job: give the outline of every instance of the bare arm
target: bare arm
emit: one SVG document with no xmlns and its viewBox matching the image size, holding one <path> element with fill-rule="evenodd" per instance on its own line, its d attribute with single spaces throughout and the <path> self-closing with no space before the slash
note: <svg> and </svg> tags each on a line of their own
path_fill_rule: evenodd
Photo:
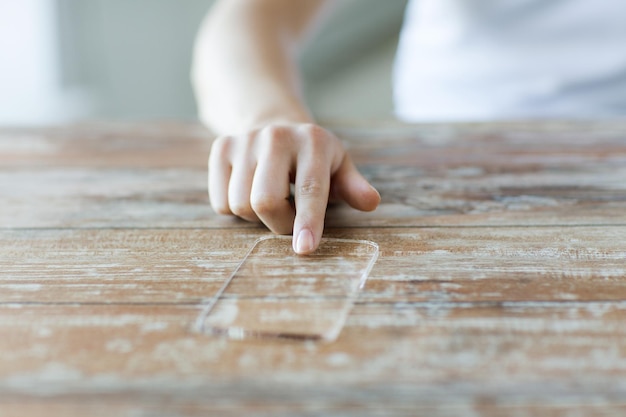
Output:
<svg viewBox="0 0 626 417">
<path fill-rule="evenodd" d="M 315 124 L 300 95 L 295 56 L 299 43 L 324 7 L 324 0 L 219 0 L 205 20 L 198 37 L 194 57 L 193 79 L 202 120 L 219 135 L 213 145 L 209 159 L 209 194 L 212 206 L 218 213 L 233 214 L 250 221 L 263 221 L 274 233 L 294 233 L 293 245 L 296 252 L 304 254 L 316 250 L 321 238 L 329 194 L 345 200 L 353 207 L 363 210 L 373 210 L 379 202 L 379 195 L 358 172 L 338 139 L 329 132 Z M 295 183 L 295 209 L 289 202 L 290 182 Z"/>
<path fill-rule="evenodd" d="M 325 2 L 320 0 L 222 0 L 217 2 L 205 20 L 196 43 L 193 79 L 200 108 L 201 118 L 218 134 L 236 134 L 260 127 L 272 121 L 289 122 L 313 122 L 301 99 L 294 60 L 298 45 L 321 11 Z"/>
</svg>

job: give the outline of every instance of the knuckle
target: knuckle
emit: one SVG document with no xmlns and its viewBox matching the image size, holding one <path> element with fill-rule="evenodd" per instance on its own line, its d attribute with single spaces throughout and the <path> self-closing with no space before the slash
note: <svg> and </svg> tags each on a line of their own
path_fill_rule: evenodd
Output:
<svg viewBox="0 0 626 417">
<path fill-rule="evenodd" d="M 259 139 L 259 147 L 257 150 L 266 157 L 276 157 L 281 154 L 289 151 L 292 147 L 294 140 L 294 131 L 290 128 L 286 126 L 268 126 L 263 134 Z"/>
<path fill-rule="evenodd" d="M 215 139 L 211 147 L 211 156 L 219 158 L 223 158 L 229 155 L 231 148 L 232 141 L 232 137 L 226 136 L 222 136 Z"/>
<path fill-rule="evenodd" d="M 246 151 L 247 151 L 253 147 L 255 142 L 257 141 L 257 133 L 255 132 L 250 132 L 241 138 L 240 139 L 240 146 Z"/>
<path fill-rule="evenodd" d="M 273 124 L 268 124 L 270 125 L 266 125 L 263 129 L 263 133 L 264 133 L 269 136 L 280 134 L 283 130 L 283 127 L 279 125 Z"/>
<path fill-rule="evenodd" d="M 231 212 L 237 216 L 242 217 L 253 217 L 253 212 L 250 206 L 250 205 L 243 203 L 234 203 L 236 204 L 231 204 L 230 207 Z"/>
<path fill-rule="evenodd" d="M 311 124 L 306 126 L 305 128 L 308 146 L 311 153 L 319 155 L 322 154 L 326 155 L 331 151 L 333 143 L 333 136 L 320 126 Z"/>
<path fill-rule="evenodd" d="M 280 199 L 273 196 L 267 195 L 261 195 L 253 198 L 251 205 L 255 213 L 262 215 L 275 213 L 279 210 L 282 203 Z"/>
<path fill-rule="evenodd" d="M 314 124 L 305 124 L 304 127 L 305 131 L 310 138 L 315 142 L 324 142 L 328 141 L 329 137 L 329 133 L 325 129 L 318 125 Z"/>
<path fill-rule="evenodd" d="M 269 125 L 264 130 L 265 136 L 264 134 L 266 140 L 282 140 L 286 139 L 289 135 L 289 128 L 285 126 L 275 125 Z"/>
<path fill-rule="evenodd" d="M 315 178 L 307 178 L 300 183 L 297 188 L 297 192 L 299 196 L 304 197 L 320 198 L 326 196 L 327 198 L 327 191 L 321 181 Z"/>
<path fill-rule="evenodd" d="M 226 215 L 232 214 L 231 210 L 229 209 L 228 205 L 215 203 L 212 203 L 211 205 L 213 209 L 217 214 Z"/>
</svg>

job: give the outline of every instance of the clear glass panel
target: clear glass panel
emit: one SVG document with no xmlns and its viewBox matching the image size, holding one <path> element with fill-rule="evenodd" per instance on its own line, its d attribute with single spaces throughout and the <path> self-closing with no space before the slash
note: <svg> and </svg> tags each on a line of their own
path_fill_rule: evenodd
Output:
<svg viewBox="0 0 626 417">
<path fill-rule="evenodd" d="M 378 246 L 372 242 L 360 240 L 322 239 L 319 249 L 311 255 L 302 256 L 294 253 L 291 246 L 291 238 L 277 236 L 259 239 L 211 302 L 206 307 L 198 319 L 197 326 L 201 332 L 217 333 L 240 339 L 251 337 L 276 337 L 332 341 L 338 336 L 356 297 L 363 286 L 378 254 Z"/>
</svg>

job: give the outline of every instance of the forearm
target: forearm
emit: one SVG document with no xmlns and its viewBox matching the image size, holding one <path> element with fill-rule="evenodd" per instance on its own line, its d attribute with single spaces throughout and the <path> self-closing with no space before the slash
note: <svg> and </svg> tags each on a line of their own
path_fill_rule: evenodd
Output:
<svg viewBox="0 0 626 417">
<path fill-rule="evenodd" d="M 295 61 L 296 47 L 320 10 L 324 1 L 318 0 L 226 0 L 217 3 L 205 21 L 198 37 L 194 55 L 193 79 L 201 120 L 218 134 L 230 134 L 239 133 L 276 122 L 310 122 L 311 117 L 301 97 L 297 67 Z"/>
</svg>

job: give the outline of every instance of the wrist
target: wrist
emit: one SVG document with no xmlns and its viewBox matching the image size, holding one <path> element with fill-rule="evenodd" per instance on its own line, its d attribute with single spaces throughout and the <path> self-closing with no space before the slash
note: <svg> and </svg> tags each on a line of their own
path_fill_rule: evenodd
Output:
<svg viewBox="0 0 626 417">
<path fill-rule="evenodd" d="M 291 108 L 287 111 L 269 110 L 255 114 L 247 115 L 239 115 L 235 117 L 226 117 L 223 115 L 217 118 L 202 114 L 200 116 L 201 121 L 216 134 L 221 135 L 229 135 L 244 134 L 271 125 L 279 125 L 302 124 L 315 123 L 314 119 L 308 111 L 304 110 L 299 110 Z"/>
<path fill-rule="evenodd" d="M 314 119 L 310 113 L 304 108 L 298 108 L 298 106 L 293 105 L 286 108 L 279 108 L 273 109 L 269 108 L 248 118 L 248 120 L 243 122 L 240 127 L 247 131 L 258 129 L 273 124 L 297 124 L 314 123 Z"/>
</svg>

